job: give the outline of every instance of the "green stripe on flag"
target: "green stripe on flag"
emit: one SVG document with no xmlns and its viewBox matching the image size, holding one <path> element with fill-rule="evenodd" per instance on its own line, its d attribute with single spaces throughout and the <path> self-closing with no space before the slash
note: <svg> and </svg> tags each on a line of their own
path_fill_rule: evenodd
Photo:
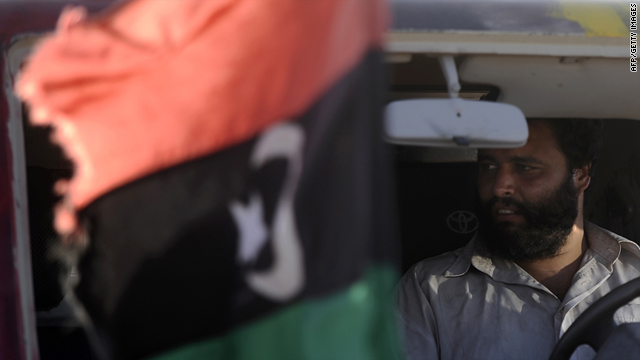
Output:
<svg viewBox="0 0 640 360">
<path fill-rule="evenodd" d="M 178 348 L 150 358 L 149 360 L 187 360 L 198 359 L 253 360 L 272 359 L 276 360 L 297 359 L 312 360 L 343 359 L 354 360 L 393 359 L 400 358 L 400 346 L 392 304 L 393 298 L 392 293 L 398 279 L 397 270 L 390 266 L 375 266 L 367 272 L 363 278 L 345 289 L 320 299 L 307 300 L 296 303 L 274 314 L 246 325 L 225 335 Z"/>
</svg>

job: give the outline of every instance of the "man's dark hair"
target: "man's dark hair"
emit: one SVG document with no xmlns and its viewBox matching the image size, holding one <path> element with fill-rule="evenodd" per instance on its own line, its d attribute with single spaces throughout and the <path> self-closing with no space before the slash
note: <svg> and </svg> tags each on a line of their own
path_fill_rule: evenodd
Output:
<svg viewBox="0 0 640 360">
<path fill-rule="evenodd" d="M 592 119 L 528 119 L 529 123 L 542 122 L 548 125 L 554 134 L 557 143 L 559 148 L 568 160 L 569 171 L 573 172 L 576 169 L 591 164 L 589 171 L 589 176 L 593 179 L 597 162 L 602 145 L 603 124 L 602 120 Z"/>
</svg>

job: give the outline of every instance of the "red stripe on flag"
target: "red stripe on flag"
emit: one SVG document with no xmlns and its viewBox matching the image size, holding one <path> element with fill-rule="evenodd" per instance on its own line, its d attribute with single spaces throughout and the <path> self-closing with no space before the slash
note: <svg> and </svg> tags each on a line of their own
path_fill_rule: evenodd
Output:
<svg viewBox="0 0 640 360">
<path fill-rule="evenodd" d="M 78 169 L 70 186 L 70 204 L 81 209 L 99 196 L 119 186 L 156 171 L 218 150 L 250 138 L 272 124 L 301 114 L 319 96 L 359 61 L 368 48 L 381 46 L 388 19 L 386 5 L 382 0 L 265 1 L 246 0 L 182 1 L 133 0 L 94 18 L 86 18 L 78 8 L 66 11 L 61 17 L 57 32 L 44 40 L 30 61 L 17 88 L 20 95 L 32 105 L 33 122 L 55 125 L 57 139 L 73 159 Z"/>
</svg>

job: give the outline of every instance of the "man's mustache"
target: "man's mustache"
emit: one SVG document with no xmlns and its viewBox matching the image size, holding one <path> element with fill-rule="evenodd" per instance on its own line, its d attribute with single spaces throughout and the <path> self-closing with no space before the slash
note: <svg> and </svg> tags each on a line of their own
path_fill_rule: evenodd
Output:
<svg viewBox="0 0 640 360">
<path fill-rule="evenodd" d="M 486 204 L 486 209 L 489 210 L 493 209 L 494 206 L 499 203 L 502 205 L 515 208 L 519 212 L 526 212 L 527 207 L 522 203 L 510 197 L 499 197 L 493 196 Z"/>
</svg>

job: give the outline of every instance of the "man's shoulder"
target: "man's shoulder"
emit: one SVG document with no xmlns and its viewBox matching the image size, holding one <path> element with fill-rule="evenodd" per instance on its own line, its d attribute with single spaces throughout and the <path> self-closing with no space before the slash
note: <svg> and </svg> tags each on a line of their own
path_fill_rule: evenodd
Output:
<svg viewBox="0 0 640 360">
<path fill-rule="evenodd" d="M 451 267 L 460 257 L 465 248 L 463 247 L 453 251 L 447 252 L 437 256 L 425 259 L 411 266 L 405 275 L 418 278 L 423 278 L 431 276 L 444 276 Z"/>
<path fill-rule="evenodd" d="M 635 258 L 640 259 L 640 246 L 635 242 L 615 233 L 611 231 L 589 222 L 585 225 L 587 225 L 587 229 L 590 234 L 600 238 L 605 237 L 614 240 L 620 247 L 620 256 L 626 257 L 625 255 Z"/>
</svg>

